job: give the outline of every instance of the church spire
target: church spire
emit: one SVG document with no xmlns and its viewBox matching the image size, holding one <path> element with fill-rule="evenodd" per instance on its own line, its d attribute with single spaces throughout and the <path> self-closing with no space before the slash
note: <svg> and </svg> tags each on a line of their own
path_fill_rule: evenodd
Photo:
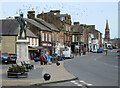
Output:
<svg viewBox="0 0 120 88">
<path fill-rule="evenodd" d="M 106 25 L 105 32 L 105 36 L 104 40 L 107 41 L 111 40 L 110 39 L 110 31 L 108 23 L 108 20 L 106 20 Z"/>
<path fill-rule="evenodd" d="M 109 30 L 108 20 L 106 20 L 106 30 Z"/>
</svg>

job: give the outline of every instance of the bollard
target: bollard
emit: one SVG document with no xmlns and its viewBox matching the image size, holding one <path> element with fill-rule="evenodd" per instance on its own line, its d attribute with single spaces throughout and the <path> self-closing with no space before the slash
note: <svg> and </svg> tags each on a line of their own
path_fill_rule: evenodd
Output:
<svg viewBox="0 0 120 88">
<path fill-rule="evenodd" d="M 59 66 L 61 64 L 57 61 L 56 65 Z"/>
<path fill-rule="evenodd" d="M 45 73 L 43 77 L 45 80 L 45 81 L 50 80 L 51 77 L 49 73 Z"/>
<path fill-rule="evenodd" d="M 105 57 L 107 54 L 107 50 L 105 50 Z"/>
</svg>

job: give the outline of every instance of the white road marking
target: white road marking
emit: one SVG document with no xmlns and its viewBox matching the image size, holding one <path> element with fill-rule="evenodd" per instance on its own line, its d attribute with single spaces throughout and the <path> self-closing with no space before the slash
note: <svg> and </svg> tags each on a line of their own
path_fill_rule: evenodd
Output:
<svg viewBox="0 0 120 88">
<path fill-rule="evenodd" d="M 80 82 L 85 82 L 82 80 L 80 80 Z"/>
<path fill-rule="evenodd" d="M 79 86 L 83 86 L 80 84 L 76 85 Z"/>
<path fill-rule="evenodd" d="M 69 81 L 72 83 L 78 86 L 83 86 L 84 85 L 84 84 L 88 86 L 92 86 L 94 84 L 89 84 L 82 80 L 80 80 L 80 83 L 78 83 L 75 81 Z M 83 84 L 83 85 L 81 84 L 82 82 Z"/>
<path fill-rule="evenodd" d="M 75 82 L 74 84 L 78 85 L 80 83 Z"/>
<path fill-rule="evenodd" d="M 92 86 L 94 84 L 89 84 L 84 81 L 81 80 L 80 83 L 82 83 L 88 86 Z"/>
<path fill-rule="evenodd" d="M 87 84 L 87 86 L 92 86 L 94 84 Z"/>
<path fill-rule="evenodd" d="M 71 81 L 69 82 L 75 83 L 75 81 Z"/>
</svg>

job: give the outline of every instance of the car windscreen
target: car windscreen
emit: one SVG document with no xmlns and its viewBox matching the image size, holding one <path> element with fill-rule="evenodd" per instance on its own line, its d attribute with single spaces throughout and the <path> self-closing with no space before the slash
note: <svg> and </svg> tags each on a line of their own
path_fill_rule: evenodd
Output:
<svg viewBox="0 0 120 88">
<path fill-rule="evenodd" d="M 16 54 L 8 54 L 12 57 L 16 57 Z"/>
<path fill-rule="evenodd" d="M 6 53 L 2 53 L 2 56 L 8 56 L 8 54 Z"/>
</svg>

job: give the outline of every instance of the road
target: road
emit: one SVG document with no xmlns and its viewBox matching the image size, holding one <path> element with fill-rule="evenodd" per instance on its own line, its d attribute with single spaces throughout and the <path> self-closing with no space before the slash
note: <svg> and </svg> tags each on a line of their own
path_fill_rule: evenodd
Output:
<svg viewBox="0 0 120 88">
<path fill-rule="evenodd" d="M 51 86 L 81 86 L 81 84 L 85 84 L 89 86 L 118 86 L 118 59 L 116 55 L 116 51 L 118 50 L 109 50 L 107 56 L 104 55 L 104 53 L 91 53 L 84 56 L 78 57 L 73 59 L 69 59 L 64 61 L 64 65 L 67 71 L 73 74 L 77 77 L 79 78 L 79 80 L 71 81 L 63 83 L 51 84 L 48 85 Z"/>
</svg>

